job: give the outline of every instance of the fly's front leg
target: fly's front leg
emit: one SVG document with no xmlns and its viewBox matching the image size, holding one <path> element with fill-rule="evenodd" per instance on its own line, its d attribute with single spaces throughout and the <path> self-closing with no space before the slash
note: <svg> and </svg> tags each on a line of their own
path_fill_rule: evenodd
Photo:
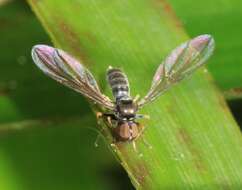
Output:
<svg viewBox="0 0 242 190">
<path fill-rule="evenodd" d="M 103 113 L 101 112 L 96 112 L 96 117 L 98 125 L 101 125 L 101 122 L 103 118 Z M 98 143 L 100 138 L 103 131 L 103 129 L 102 127 L 99 133 L 98 131 L 98 134 L 94 143 L 94 146 L 97 147 L 98 147 Z"/>
<path fill-rule="evenodd" d="M 150 119 L 150 116 L 149 115 L 137 114 L 135 115 L 135 119 Z"/>
<path fill-rule="evenodd" d="M 113 124 L 113 120 L 116 120 L 116 116 L 113 114 L 98 112 L 96 112 L 96 116 L 99 126 L 101 124 L 101 120 L 107 121 L 107 122 L 109 125 L 110 126 L 114 125 Z"/>
<path fill-rule="evenodd" d="M 97 122 L 100 126 L 101 123 L 101 119 L 103 118 L 103 113 L 101 112 L 96 112 L 96 116 Z"/>
<path fill-rule="evenodd" d="M 106 123 L 110 130 L 112 130 L 112 128 L 114 125 L 114 121 L 116 118 L 114 114 L 103 113 L 101 112 L 96 112 L 96 116 L 98 125 L 102 126 L 101 124 L 102 122 Z M 98 147 L 98 143 L 101 136 L 104 130 L 104 127 L 101 127 L 100 131 L 95 141 L 94 146 L 97 147 Z"/>
<path fill-rule="evenodd" d="M 117 118 L 114 114 L 104 113 L 103 116 L 104 116 L 106 121 L 107 121 L 109 127 L 113 128 L 117 123 Z"/>
</svg>

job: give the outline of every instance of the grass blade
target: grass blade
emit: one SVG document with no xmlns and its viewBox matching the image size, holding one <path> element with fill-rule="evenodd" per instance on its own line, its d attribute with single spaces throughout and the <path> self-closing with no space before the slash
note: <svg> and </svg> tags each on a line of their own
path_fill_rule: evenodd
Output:
<svg viewBox="0 0 242 190">
<path fill-rule="evenodd" d="M 141 111 L 150 115 L 152 119 L 143 123 L 147 128 L 144 134 L 137 142 L 137 148 L 143 154 L 142 158 L 134 151 L 130 143 L 112 145 L 122 164 L 128 173 L 134 185 L 138 189 L 217 189 L 226 188 L 235 189 L 241 187 L 241 164 L 242 160 L 241 149 L 242 142 L 240 132 L 225 103 L 223 98 L 214 86 L 211 78 L 206 69 L 202 69 L 190 79 L 175 87 L 157 101 Z M 48 32 L 56 46 L 64 49 L 83 61 L 94 74 L 100 83 L 103 90 L 110 95 L 107 85 L 104 81 L 106 68 L 110 65 L 123 68 L 129 77 L 133 95 L 138 93 L 144 95 L 149 87 L 151 78 L 156 68 L 166 54 L 182 42 L 187 40 L 187 36 L 169 6 L 162 1 L 149 0 L 121 1 L 106 1 L 102 0 L 62 1 L 55 2 L 45 0 L 39 1 L 29 0 L 30 4 Z M 152 149 L 147 148 L 142 139 L 146 140 L 152 145 Z"/>
</svg>

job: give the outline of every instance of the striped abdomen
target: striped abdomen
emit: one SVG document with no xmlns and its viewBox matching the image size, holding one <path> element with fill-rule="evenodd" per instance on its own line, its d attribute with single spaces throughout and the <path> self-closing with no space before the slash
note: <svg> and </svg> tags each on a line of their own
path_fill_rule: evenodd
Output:
<svg viewBox="0 0 242 190">
<path fill-rule="evenodd" d="M 117 101 L 118 98 L 119 99 L 123 99 L 130 98 L 129 85 L 127 77 L 120 69 L 113 68 L 109 67 L 107 71 L 107 77 L 108 83 L 110 84 L 112 91 L 113 95 Z"/>
</svg>

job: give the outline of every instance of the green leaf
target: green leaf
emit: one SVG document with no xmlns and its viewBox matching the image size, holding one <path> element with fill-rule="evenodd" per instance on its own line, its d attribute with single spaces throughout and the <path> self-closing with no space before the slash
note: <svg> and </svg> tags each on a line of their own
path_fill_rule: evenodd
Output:
<svg viewBox="0 0 242 190">
<path fill-rule="evenodd" d="M 242 160 L 241 149 L 242 142 L 240 132 L 220 93 L 216 89 L 209 73 L 203 68 L 190 79 L 173 88 L 158 100 L 146 107 L 140 112 L 151 115 L 150 121 L 140 121 L 146 127 L 146 131 L 136 142 L 139 153 L 135 152 L 131 143 L 117 143 L 112 146 L 121 163 L 128 173 L 136 189 L 219 189 L 223 188 L 236 189 L 241 188 L 242 168 L 241 164 Z M 40 1 L 28 0 L 34 11 L 50 35 L 55 45 L 67 51 L 83 61 L 100 83 L 104 92 L 110 95 L 107 84 L 104 80 L 106 68 L 110 65 L 122 68 L 129 77 L 133 95 L 138 94 L 145 95 L 149 87 L 151 79 L 158 65 L 168 52 L 187 39 L 186 35 L 180 23 L 175 17 L 168 4 L 162 1 L 149 0 L 120 1 L 90 0 L 74 1 L 60 1 L 56 2 L 44 0 Z M 146 140 L 153 148 L 149 149 L 142 140 Z M 107 140 L 111 145 L 111 140 Z"/>
</svg>

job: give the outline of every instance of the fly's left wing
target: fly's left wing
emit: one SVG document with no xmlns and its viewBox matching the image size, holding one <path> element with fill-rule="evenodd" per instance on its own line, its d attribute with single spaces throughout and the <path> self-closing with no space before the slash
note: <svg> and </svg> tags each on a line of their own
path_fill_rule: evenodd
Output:
<svg viewBox="0 0 242 190">
<path fill-rule="evenodd" d="M 101 93 L 97 84 L 94 78 L 90 72 L 78 61 L 65 52 L 59 49 L 44 45 L 35 45 L 32 50 L 32 57 L 35 63 L 45 74 L 64 85 L 82 94 L 96 103 L 110 110 L 114 110 L 115 107 L 113 103 L 109 98 Z"/>
<path fill-rule="evenodd" d="M 150 90 L 145 97 L 138 102 L 138 106 L 141 107 L 149 102 L 153 101 L 157 97 L 163 93 L 167 90 L 172 86 L 181 80 L 189 76 L 207 61 L 208 58 L 212 55 L 214 48 L 215 44 L 213 38 L 209 35 L 201 35 L 194 38 L 184 43 L 173 50 L 169 56 L 167 56 L 165 60 L 161 63 L 156 72 L 153 79 Z"/>
</svg>

